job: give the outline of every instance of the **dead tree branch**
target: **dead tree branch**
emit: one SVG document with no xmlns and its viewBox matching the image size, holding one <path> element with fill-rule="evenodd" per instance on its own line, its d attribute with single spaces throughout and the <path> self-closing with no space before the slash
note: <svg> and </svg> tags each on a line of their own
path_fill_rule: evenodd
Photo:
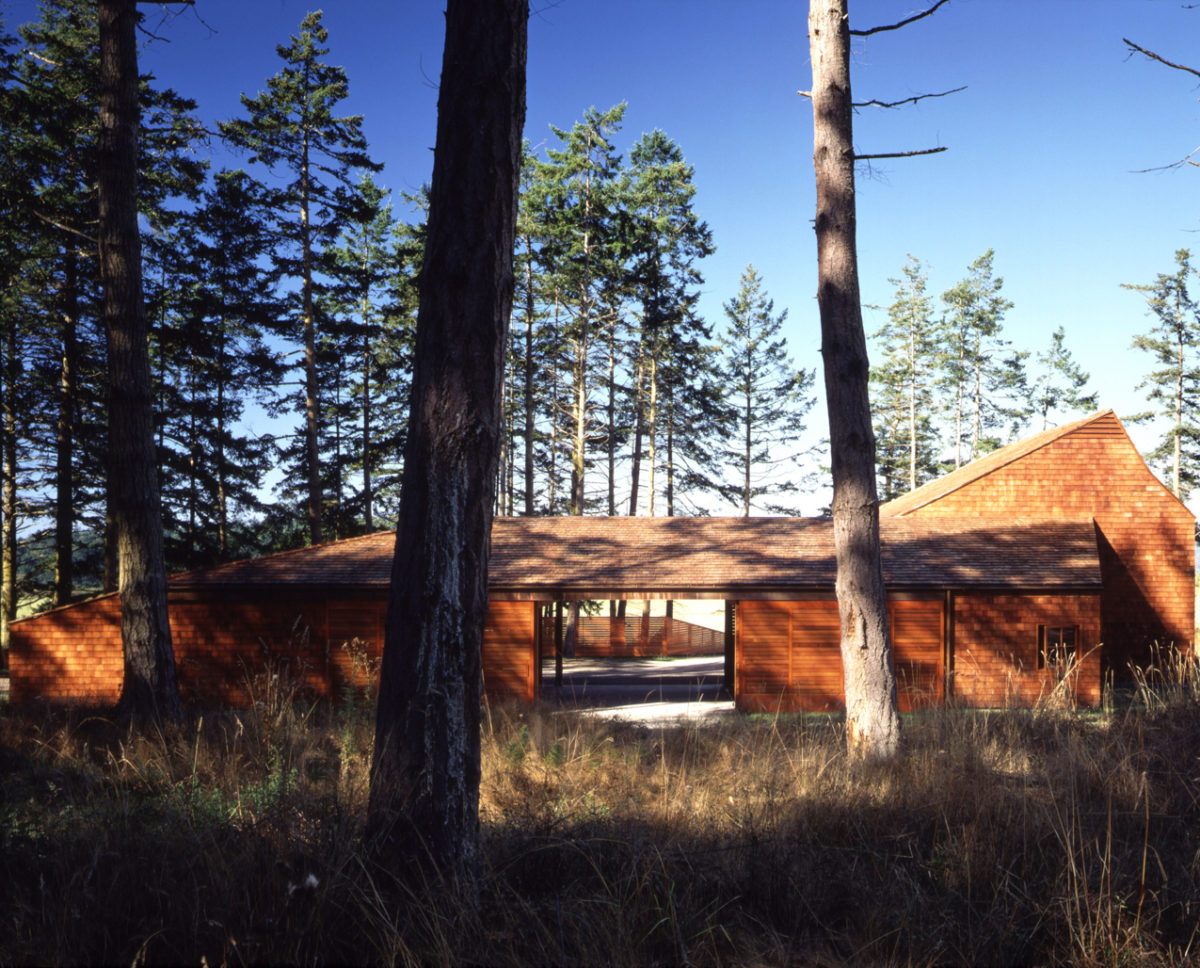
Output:
<svg viewBox="0 0 1200 968">
<path fill-rule="evenodd" d="M 1200 77 L 1200 70 L 1181 64 L 1170 61 L 1160 55 L 1137 44 L 1126 38 L 1123 38 L 1123 42 L 1133 51 L 1140 53 L 1148 58 L 1163 64 L 1173 69 L 1179 70 Z"/>
<path fill-rule="evenodd" d="M 1174 162 L 1164 165 L 1151 167 L 1146 169 L 1134 170 L 1133 173 L 1140 174 L 1152 173 L 1166 171 L 1179 168 L 1185 165 L 1200 167 L 1200 161 L 1194 160 L 1194 156 L 1200 153 L 1200 145 L 1182 158 Z"/>
<path fill-rule="evenodd" d="M 966 85 L 957 88 L 941 92 L 922 94 L 896 101 L 886 102 L 875 99 L 853 103 L 852 107 L 857 108 L 872 106 L 884 108 L 897 108 L 906 104 L 913 104 L 926 99 L 943 97 L 966 90 Z"/>
<path fill-rule="evenodd" d="M 850 36 L 868 36 L 878 33 L 896 30 L 929 16 L 950 0 L 938 0 L 933 6 L 898 23 L 859 30 L 853 29 L 849 30 Z"/>
<path fill-rule="evenodd" d="M 946 151 L 946 146 L 934 148 L 890 153 L 856 154 L 854 156 L 855 161 L 866 161 L 882 159 L 900 158 L 934 154 Z"/>
</svg>

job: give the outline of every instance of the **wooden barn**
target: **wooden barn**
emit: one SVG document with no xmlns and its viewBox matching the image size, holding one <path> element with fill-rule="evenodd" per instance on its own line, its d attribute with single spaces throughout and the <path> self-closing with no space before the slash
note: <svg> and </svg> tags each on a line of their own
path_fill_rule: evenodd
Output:
<svg viewBox="0 0 1200 968">
<path fill-rule="evenodd" d="M 885 578 L 903 709 L 950 700 L 979 707 L 1031 702 L 1058 690 L 1087 705 L 1100 701 L 1104 669 L 1119 673 L 1156 643 L 1192 643 L 1194 517 L 1151 474 L 1113 413 L 1106 412 L 1012 445 L 883 507 L 881 518 Z M 842 704 L 832 525 L 828 520 L 784 518 L 574 518 L 500 518 L 494 523 L 489 581 L 491 605 L 483 646 L 484 685 L 488 696 L 537 697 L 543 656 L 550 652 L 543 617 L 550 603 L 573 600 L 718 598 L 727 602 L 727 675 L 740 710 L 831 710 Z M 315 694 L 333 697 L 360 678 L 379 653 L 394 535 L 390 531 L 174 576 L 170 584 L 171 621 L 181 689 L 189 701 L 241 704 L 251 699 L 248 685 L 268 662 L 287 662 Z M 11 701 L 115 702 L 122 670 L 118 598 L 112 594 L 15 622 L 10 657 Z"/>
</svg>

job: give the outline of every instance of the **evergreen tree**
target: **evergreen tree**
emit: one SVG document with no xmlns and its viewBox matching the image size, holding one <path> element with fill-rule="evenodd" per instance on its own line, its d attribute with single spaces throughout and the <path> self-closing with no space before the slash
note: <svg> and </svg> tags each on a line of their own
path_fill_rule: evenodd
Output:
<svg viewBox="0 0 1200 968">
<path fill-rule="evenodd" d="M 716 383 L 702 378 L 712 365 L 707 351 L 712 335 L 693 310 L 703 278 L 695 263 L 714 252 L 711 231 L 694 210 L 694 170 L 684 161 L 681 149 L 660 130 L 642 136 L 632 150 L 629 174 L 627 235 L 633 293 L 640 309 L 636 348 L 637 371 L 633 389 L 635 439 L 632 460 L 630 511 L 636 514 L 643 436 L 647 442 L 649 514 L 654 514 L 660 431 L 670 438 L 670 460 L 666 460 L 670 512 L 673 508 L 675 477 L 674 453 L 676 448 L 690 449 L 696 459 L 687 484 L 717 486 L 700 468 L 715 471 L 708 445 L 713 430 L 712 415 L 719 408 L 712 396 Z M 683 391 L 690 384 L 693 391 L 704 389 L 709 395 Z"/>
<path fill-rule="evenodd" d="M 1032 402 L 1035 413 L 1041 416 L 1041 429 L 1047 429 L 1050 425 L 1051 417 L 1066 413 L 1093 410 L 1097 405 L 1097 394 L 1082 392 L 1090 377 L 1077 363 L 1065 345 L 1065 331 L 1061 325 L 1052 333 L 1049 347 L 1035 356 L 1036 376 L 1034 381 Z"/>
<path fill-rule="evenodd" d="M 751 264 L 742 273 L 738 294 L 724 305 L 728 324 L 722 340 L 723 357 L 722 368 L 731 408 L 735 411 L 728 447 L 723 450 L 725 461 L 736 472 L 736 480 L 723 485 L 720 492 L 748 517 L 756 508 L 778 514 L 797 514 L 795 507 L 778 503 L 778 496 L 800 491 L 798 446 L 805 428 L 804 418 L 813 406 L 813 372 L 792 367 L 781 331 L 787 310 L 774 316 L 774 305 L 763 289 L 762 280 Z"/>
<path fill-rule="evenodd" d="M 1150 354 L 1155 367 L 1137 387 L 1145 391 L 1152 410 L 1132 418 L 1136 420 L 1163 419 L 1169 427 L 1158 446 L 1145 456 L 1153 464 L 1167 469 L 1173 493 L 1183 499 L 1200 478 L 1200 321 L 1200 309 L 1188 289 L 1196 270 L 1190 265 L 1190 250 L 1180 249 L 1175 253 L 1176 271 L 1171 274 L 1159 274 L 1150 285 L 1128 285 L 1124 287 L 1143 293 L 1155 324 L 1148 332 L 1135 337 L 1132 346 Z"/>
<path fill-rule="evenodd" d="M 21 26 L 21 50 L 7 94 L 13 123 L 4 127 L 13 140 L 9 158 L 20 166 L 26 179 L 24 196 L 12 199 L 12 211 L 26 215 L 28 231 L 19 237 L 27 272 L 40 278 L 39 294 L 31 294 L 24 307 L 32 326 L 28 363 L 38 382 L 29 411 L 41 428 L 28 427 L 27 454 L 34 464 L 55 469 L 40 480 L 24 478 L 25 493 L 47 495 L 44 505 L 35 498 L 25 502 L 32 514 L 49 514 L 54 551 L 53 602 L 63 605 L 71 599 L 76 584 L 74 538 L 76 521 L 89 516 L 101 522 L 105 476 L 104 336 L 101 328 L 95 234 L 96 130 L 99 68 L 95 6 L 84 2 L 43 3 L 38 21 Z M 95 481 L 100 487 L 80 488 L 78 481 Z M 43 532 L 35 530 L 31 539 L 39 541 Z"/>
<path fill-rule="evenodd" d="M 385 192 L 367 173 L 359 184 L 355 216 L 347 224 L 332 254 L 330 303 L 337 313 L 326 335 L 323 374 L 339 395 L 330 408 L 334 418 L 324 437 L 328 487 L 334 498 L 336 536 L 375 530 L 380 488 L 387 494 L 399 484 L 395 473 L 380 477 L 383 467 L 404 449 L 415 304 L 410 296 L 406 305 L 401 289 L 411 284 L 412 274 L 404 269 L 405 248 Z"/>
<path fill-rule="evenodd" d="M 659 422 L 665 437 L 665 514 L 673 517 L 681 506 L 690 514 L 708 514 L 705 498 L 712 493 L 721 494 L 725 469 L 721 445 L 732 431 L 735 415 L 721 371 L 721 348 L 709 338 L 709 329 L 696 324 L 694 335 L 676 342 L 660 370 L 660 379 L 663 390 L 662 418 Z"/>
<path fill-rule="evenodd" d="M 175 566 L 194 569 L 258 549 L 247 546 L 246 524 L 265 510 L 258 492 L 263 479 L 277 461 L 273 441 L 250 432 L 243 422 L 249 408 L 275 406 L 277 387 L 286 369 L 269 342 L 281 309 L 274 291 L 272 274 L 262 268 L 274 246 L 263 187 L 244 171 L 220 171 L 183 228 L 172 273 L 183 292 L 168 308 L 156 340 L 162 376 L 160 390 L 167 398 L 160 431 L 168 560 Z"/>
<path fill-rule="evenodd" d="M 146 314 L 142 288 L 142 260 L 137 211 L 137 139 L 139 123 L 135 0 L 98 0 L 100 66 L 97 180 L 101 276 L 103 285 L 109 380 L 110 462 L 109 493 L 115 519 L 120 567 L 120 595 L 124 672 L 119 708 L 131 720 L 178 720 L 182 716 L 168 614 L 160 500 L 155 461 Z"/>
<path fill-rule="evenodd" d="M 545 307 L 551 285 L 548 251 L 543 251 L 546 237 L 548 182 L 551 167 L 538 160 L 527 140 L 522 149 L 520 200 L 516 230 L 514 317 L 510 330 L 510 364 L 508 424 L 510 428 L 507 451 L 512 484 L 508 501 L 510 509 L 520 508 L 520 514 L 531 516 L 537 513 L 536 457 L 539 444 L 544 446 L 547 437 L 541 416 L 549 407 L 546 376 L 540 344 L 544 337 Z M 518 463 L 520 486 L 516 484 Z"/>
<path fill-rule="evenodd" d="M 1003 338 L 1003 318 L 1013 304 L 1000 294 L 1004 279 L 993 275 L 994 250 L 989 249 L 970 265 L 967 277 L 941 295 L 946 309 L 944 324 L 946 333 L 945 386 L 953 429 L 950 435 L 954 468 L 1002 445 L 1001 432 L 1011 437 L 1026 419 L 1028 394 L 1025 362 L 1028 353 L 1011 350 L 1009 341 Z"/>
<path fill-rule="evenodd" d="M 449 2 L 435 162 L 414 377 L 412 420 L 386 627 L 368 805 L 368 835 L 388 868 L 412 877 L 408 883 L 452 885 L 470 909 L 478 902 L 481 646 L 488 611 L 487 562 L 500 431 L 505 335 L 512 298 L 512 262 L 525 98 L 525 64 L 528 5 L 524 0 Z"/>
<path fill-rule="evenodd" d="M 933 419 L 936 387 L 940 365 L 939 329 L 933 317 L 931 300 L 926 293 L 927 275 L 919 260 L 910 255 L 903 269 L 903 278 L 888 280 L 896 287 L 895 300 L 887 309 L 888 322 L 873 335 L 881 362 L 871 369 L 872 411 L 875 426 L 882 501 L 890 500 L 936 475 L 939 443 Z"/>
<path fill-rule="evenodd" d="M 251 153 L 251 158 L 288 179 L 274 201 L 286 245 L 275 256 L 281 275 L 298 280 L 296 315 L 303 354 L 303 450 L 299 460 L 305 482 L 305 504 L 310 542 L 323 541 L 322 519 L 324 500 L 320 466 L 321 411 L 317 322 L 321 256 L 352 209 L 356 170 L 377 171 L 380 167 L 368 157 L 361 116 L 337 115 L 338 108 L 349 92 L 345 70 L 325 63 L 327 35 L 319 11 L 307 15 L 289 45 L 276 47 L 285 66 L 267 81 L 267 90 L 254 97 L 241 96 L 247 117 L 220 125 L 229 142 Z"/>
<path fill-rule="evenodd" d="M 570 131 L 551 127 L 564 147 L 549 150 L 547 246 L 552 263 L 557 306 L 565 316 L 559 329 L 560 365 L 567 376 L 568 407 L 563 415 L 570 456 L 570 492 L 566 505 L 570 514 L 583 514 L 588 504 L 585 477 L 592 460 L 588 445 L 593 427 L 594 361 L 596 344 L 606 326 L 602 297 L 606 280 L 617 274 L 617 233 L 614 213 L 620 204 L 618 175 L 620 160 L 610 139 L 620 126 L 626 106 L 622 103 L 602 113 L 592 107 Z"/>
<path fill-rule="evenodd" d="M 41 475 L 24 472 L 25 507 L 52 520 L 48 532 L 53 549 L 54 602 L 69 602 L 77 583 L 91 584 L 89 562 L 75 560 L 96 544 L 82 528 L 106 536 L 105 586 L 115 588 L 116 572 L 106 497 L 108 458 L 105 339 L 101 321 L 97 251 L 97 144 L 100 65 L 96 5 L 86 0 L 52 0 L 41 5 L 39 20 L 21 27 L 21 48 L 4 93 L 12 112 L 15 159 L 27 176 L 27 191 L 14 205 L 34 227 L 20 242 L 29 259 L 26 272 L 41 279 L 39 296 L 25 308 L 33 325 L 25 346 L 34 395 L 21 410 L 37 425 L 22 448 L 30 468 L 47 468 Z M 174 198 L 192 196 L 204 169 L 190 148 L 200 135 L 191 102 L 168 90 L 157 89 L 143 76 L 136 87 L 142 126 L 137 142 L 139 216 L 154 230 L 170 224 Z M 24 528 L 30 541 L 40 541 L 46 530 Z"/>
</svg>

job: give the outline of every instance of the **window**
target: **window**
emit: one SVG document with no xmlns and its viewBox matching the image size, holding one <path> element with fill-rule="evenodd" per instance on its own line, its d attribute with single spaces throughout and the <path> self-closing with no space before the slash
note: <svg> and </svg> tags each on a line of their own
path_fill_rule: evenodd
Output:
<svg viewBox="0 0 1200 968">
<path fill-rule="evenodd" d="M 1070 669 L 1076 659 L 1076 651 L 1079 635 L 1078 626 L 1054 626 L 1038 625 L 1038 656 L 1037 665 L 1039 669 L 1056 669 L 1060 676 Z"/>
</svg>

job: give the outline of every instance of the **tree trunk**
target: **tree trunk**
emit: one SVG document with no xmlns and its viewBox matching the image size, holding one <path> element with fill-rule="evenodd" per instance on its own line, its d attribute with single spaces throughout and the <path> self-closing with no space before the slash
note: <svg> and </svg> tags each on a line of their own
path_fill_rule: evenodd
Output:
<svg viewBox="0 0 1200 968">
<path fill-rule="evenodd" d="M 361 457 L 363 468 L 364 525 L 367 533 L 374 533 L 373 499 L 374 500 L 371 464 L 372 456 L 372 402 L 371 393 L 372 371 L 372 349 L 369 322 L 369 298 L 365 293 L 361 300 L 363 325 L 362 370 L 363 391 L 362 396 L 362 436 Z M 368 268 L 364 262 L 364 269 Z"/>
<path fill-rule="evenodd" d="M 574 395 L 572 415 L 572 427 L 570 513 L 575 516 L 584 514 L 588 402 L 587 373 L 588 361 L 588 334 L 585 326 L 576 342 L 574 369 Z"/>
<path fill-rule="evenodd" d="M 743 455 L 743 516 L 749 518 L 751 510 L 754 427 L 754 401 L 752 388 L 753 372 L 752 354 L 748 336 L 744 412 L 744 422 L 745 430 Z"/>
<path fill-rule="evenodd" d="M 17 614 L 16 570 L 17 566 L 17 382 L 20 368 L 17 358 L 16 324 L 8 326 L 4 348 L 3 378 L 2 453 L 2 515 L 3 525 L 0 597 L 0 661 L 6 669 L 10 642 L 10 627 Z"/>
<path fill-rule="evenodd" d="M 222 375 L 218 378 L 216 389 L 217 396 L 216 415 L 214 426 L 214 456 L 216 484 L 216 509 L 218 549 L 220 561 L 227 561 L 228 547 L 228 507 L 227 492 L 228 462 L 225 450 L 226 433 L 225 412 L 225 389 L 226 381 L 224 373 L 226 364 L 227 330 L 228 323 L 224 307 L 222 306 L 218 343 L 215 356 L 221 363 Z"/>
<path fill-rule="evenodd" d="M 523 395 L 524 413 L 524 512 L 525 516 L 534 516 L 534 480 L 535 476 L 534 445 L 536 412 L 533 386 L 534 372 L 533 349 L 534 345 L 535 303 L 533 288 L 532 251 L 532 240 L 527 243 L 525 320 L 523 369 L 524 377 Z"/>
<path fill-rule="evenodd" d="M 647 513 L 649 517 L 655 517 L 656 477 L 656 469 L 657 457 L 656 449 L 657 415 L 657 393 L 658 387 L 656 354 L 652 353 L 650 359 L 648 415 L 647 426 L 648 446 L 647 451 L 648 473 L 647 489 L 648 495 L 648 509 Z"/>
<path fill-rule="evenodd" d="M 916 321 L 914 312 L 910 314 L 909 329 L 909 341 L 907 350 L 909 369 L 908 377 L 909 405 L 909 468 L 908 483 L 910 492 L 917 488 L 917 456 L 916 383 L 917 354 L 916 345 Z"/>
<path fill-rule="evenodd" d="M 319 377 L 316 344 L 315 309 L 313 295 L 313 275 L 314 271 L 309 206 L 309 132 L 305 129 L 302 153 L 301 183 L 302 304 L 305 381 L 305 444 L 307 488 L 306 512 L 311 545 L 323 542 L 323 516 L 319 442 Z"/>
<path fill-rule="evenodd" d="M 1179 298 L 1177 293 L 1176 324 L 1176 331 L 1178 335 L 1176 351 L 1176 381 L 1174 391 L 1174 427 L 1172 491 L 1174 495 L 1182 500 L 1182 482 L 1181 478 L 1183 418 L 1184 402 L 1184 381 L 1186 370 L 1185 348 L 1183 335 L 1185 331 L 1181 310 L 1178 306 Z"/>
<path fill-rule="evenodd" d="M 817 193 L 818 293 L 834 487 L 833 514 L 837 568 L 836 587 L 841 623 L 848 748 L 852 755 L 886 758 L 898 754 L 900 735 L 881 561 L 875 469 L 875 445 L 868 398 L 868 364 L 858 282 L 848 14 L 845 0 L 810 0 L 809 31 L 813 75 L 814 159 Z"/>
<path fill-rule="evenodd" d="M 141 257 L 137 213 L 137 177 L 138 84 L 135 0 L 100 0 L 98 9 L 101 65 L 98 149 L 98 185 L 101 275 L 103 284 L 110 387 L 110 489 L 117 543 L 124 654 L 124 678 L 119 706 L 124 714 L 136 720 L 180 717 L 181 712 L 168 616 L 160 501 L 156 469 L 145 307 L 142 290 Z"/>
<path fill-rule="evenodd" d="M 64 279 L 61 316 L 61 369 L 56 444 L 55 503 L 55 563 L 54 606 L 61 606 L 70 602 L 73 592 L 74 454 L 74 419 L 76 407 L 76 385 L 78 362 L 77 334 L 79 315 L 78 268 L 78 253 L 73 241 L 64 245 Z"/>
<path fill-rule="evenodd" d="M 418 322 L 410 420 L 381 674 L 368 823 L 398 874 L 422 868 L 473 894 L 479 848 L 478 800 L 480 767 L 481 643 L 488 605 L 487 569 L 502 412 L 502 382 L 513 288 L 512 261 L 525 98 L 526 0 L 449 0 L 436 144 Z"/>
<path fill-rule="evenodd" d="M 616 516 L 616 486 L 615 475 L 617 430 L 616 425 L 617 408 L 616 403 L 616 383 L 617 361 L 616 332 L 616 312 L 610 312 L 607 333 L 607 419 L 606 442 L 608 509 L 608 516 Z"/>
<path fill-rule="evenodd" d="M 644 346 L 639 345 L 634 391 L 635 395 L 634 406 L 635 428 L 631 459 L 629 516 L 636 516 L 637 512 L 640 481 L 640 471 L 645 428 L 644 412 L 645 354 Z"/>
</svg>

